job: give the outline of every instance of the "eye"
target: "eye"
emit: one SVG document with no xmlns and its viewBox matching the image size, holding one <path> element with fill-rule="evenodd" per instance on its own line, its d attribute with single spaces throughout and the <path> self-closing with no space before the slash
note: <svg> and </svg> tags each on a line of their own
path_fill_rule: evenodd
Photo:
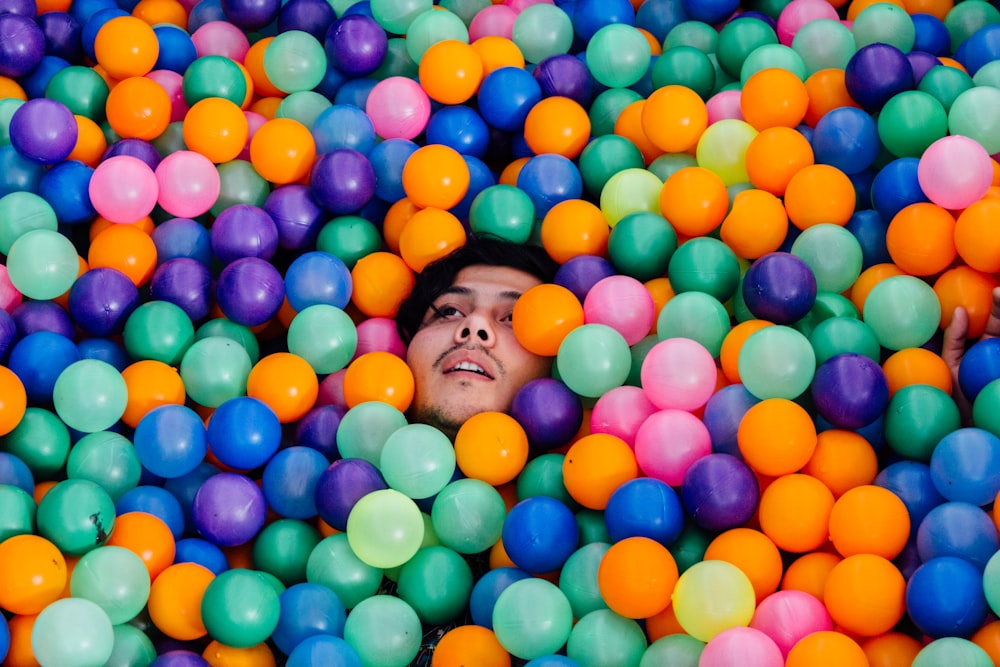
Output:
<svg viewBox="0 0 1000 667">
<path fill-rule="evenodd" d="M 432 311 L 434 319 L 448 319 L 462 316 L 462 312 L 453 306 L 447 305 L 439 307 L 432 305 L 430 307 Z"/>
</svg>

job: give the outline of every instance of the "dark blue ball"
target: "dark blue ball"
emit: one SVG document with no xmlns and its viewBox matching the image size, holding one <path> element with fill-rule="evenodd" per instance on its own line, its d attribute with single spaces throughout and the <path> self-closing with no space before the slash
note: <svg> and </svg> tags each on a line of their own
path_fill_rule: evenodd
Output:
<svg viewBox="0 0 1000 667">
<path fill-rule="evenodd" d="M 872 204 L 887 226 L 900 210 L 912 204 L 929 201 L 919 184 L 917 173 L 919 158 L 913 157 L 903 157 L 891 161 L 881 168 L 872 183 Z"/>
<path fill-rule="evenodd" d="M 907 582 L 905 596 L 907 614 L 920 631 L 931 638 L 952 637 L 969 637 L 984 624 L 989 610 L 983 587 L 982 571 L 967 561 L 959 558 L 946 556 L 933 558 L 916 568 Z"/>
<path fill-rule="evenodd" d="M 216 408 L 209 420 L 205 435 L 212 452 L 222 464 L 238 470 L 251 470 L 266 464 L 281 444 L 282 427 L 277 416 L 268 405 L 258 399 L 248 396 L 239 396 L 225 401 Z"/>
<path fill-rule="evenodd" d="M 728 454 L 742 458 L 739 448 L 737 436 L 740 422 L 748 409 L 761 400 L 751 394 L 742 383 L 734 383 L 721 388 L 710 397 L 703 410 L 703 421 L 710 434 L 713 452 Z"/>
<path fill-rule="evenodd" d="M 83 53 L 81 36 L 82 32 L 82 25 L 73 13 L 61 11 L 48 11 L 39 15 L 35 20 L 45 35 L 46 53 L 63 59 L 71 63 L 78 63 L 82 61 Z"/>
<path fill-rule="evenodd" d="M 207 23 L 214 21 L 227 21 L 228 18 L 223 10 L 221 0 L 200 0 L 191 9 L 188 16 L 188 31 L 192 33 Z"/>
<path fill-rule="evenodd" d="M 60 374 L 71 364 L 80 360 L 80 353 L 72 339 L 56 333 L 45 331 L 40 331 L 26 335 L 18 340 L 11 349 L 7 364 L 8 368 L 17 375 L 24 387 L 29 402 L 45 404 L 51 403 L 54 386 Z"/>
<path fill-rule="evenodd" d="M 215 293 L 216 301 L 225 316 L 239 324 L 254 326 L 265 323 L 277 314 L 284 300 L 285 295 L 284 284 L 280 273 L 274 266 L 262 259 L 248 257 L 239 259 L 226 266 L 220 273 L 216 284 Z"/>
<path fill-rule="evenodd" d="M 212 277 L 208 267 L 194 259 L 183 257 L 178 257 L 166 261 L 155 270 L 150 281 L 150 294 L 153 299 L 169 302 L 180 307 L 193 322 L 198 322 L 210 315 L 212 304 Z"/>
<path fill-rule="evenodd" d="M 228 20 L 235 25 L 245 30 L 258 30 L 267 26 L 276 19 L 281 8 L 281 0 L 221 0 L 222 10 Z"/>
<path fill-rule="evenodd" d="M 427 123 L 426 134 L 427 143 L 441 144 L 451 147 L 461 154 L 482 158 L 486 153 L 489 141 L 489 127 L 478 112 L 467 106 L 462 105 L 444 106 L 433 114 Z"/>
<path fill-rule="evenodd" d="M 329 28 L 336 19 L 336 14 L 330 3 L 325 0 L 290 0 L 283 4 L 277 20 L 277 28 L 279 32 L 285 32 L 291 30 L 296 30 L 309 33 L 322 43 L 326 36 Z"/>
<path fill-rule="evenodd" d="M 346 612 L 343 604 L 335 592 L 325 586 L 314 583 L 303 582 L 294 584 L 283 591 L 279 596 L 280 610 L 278 622 L 271 636 L 277 648 L 287 655 L 306 639 L 315 636 L 325 635 L 343 638 Z"/>
<path fill-rule="evenodd" d="M 172 218 L 162 222 L 156 226 L 151 234 L 157 253 L 157 263 L 161 265 L 170 259 L 179 258 L 191 258 L 207 266 L 212 260 L 211 234 L 204 225 L 194 220 L 186 218 Z"/>
<path fill-rule="evenodd" d="M 315 407 L 305 414 L 296 424 L 294 440 L 297 444 L 314 449 L 324 456 L 330 462 L 340 457 L 337 447 L 336 436 L 341 421 L 346 413 L 345 409 L 339 406 L 330 404 Z"/>
<path fill-rule="evenodd" d="M 557 271 L 553 282 L 569 290 L 579 299 L 582 304 L 587 294 L 595 283 L 606 277 L 618 275 L 612 263 L 600 256 L 592 255 L 579 255 L 570 259 L 561 265 Z"/>
<path fill-rule="evenodd" d="M 673 488 L 661 480 L 647 477 L 641 477 L 626 482 L 617 488 L 609 498 L 605 511 L 605 521 L 609 537 L 613 543 L 629 537 L 641 536 L 649 538 L 665 546 L 670 546 L 680 535 L 684 526 L 685 517 L 679 496 Z"/>
<path fill-rule="evenodd" d="M 95 359 L 106 362 L 114 367 L 120 372 L 133 362 L 123 345 L 118 341 L 108 338 L 91 337 L 79 341 L 77 345 L 82 359 Z"/>
<path fill-rule="evenodd" d="M 513 583 L 524 579 L 531 578 L 531 574 L 519 568 L 513 567 L 500 567 L 488 571 L 476 581 L 470 595 L 469 605 L 472 622 L 482 627 L 493 629 L 492 617 L 496 601 L 502 592 Z"/>
<path fill-rule="evenodd" d="M 816 162 L 833 166 L 850 175 L 863 171 L 872 165 L 879 153 L 881 145 L 875 120 L 867 111 L 853 107 L 841 107 L 830 110 L 817 121 L 811 142 Z"/>
<path fill-rule="evenodd" d="M 268 195 L 262 207 L 272 219 L 278 231 L 278 247 L 300 251 L 314 244 L 321 228 L 330 217 L 313 197 L 311 188 L 304 185 L 292 184 L 278 187 Z"/>
<path fill-rule="evenodd" d="M 552 153 L 544 153 L 529 158 L 520 171 L 517 178 L 517 186 L 525 191 L 534 204 L 537 217 L 542 218 L 557 204 L 563 201 L 581 198 L 583 193 L 583 179 L 578 167 L 573 161 L 561 155 Z"/>
<path fill-rule="evenodd" d="M 179 502 L 176 498 L 162 487 L 144 484 L 132 488 L 124 492 L 115 502 L 115 509 L 117 515 L 135 511 L 144 512 L 158 517 L 169 527 L 175 540 L 180 540 L 185 528 L 183 511 Z"/>
<path fill-rule="evenodd" d="M 0 309 L 0 363 L 5 361 L 10 350 L 17 339 L 17 326 L 13 318 L 6 310 Z"/>
<path fill-rule="evenodd" d="M 19 82 L 29 99 L 45 96 L 45 92 L 50 81 L 58 72 L 70 65 L 69 61 L 62 57 L 46 54 L 31 72 L 19 78 Z"/>
<path fill-rule="evenodd" d="M 683 3 L 676 0 L 645 0 L 636 12 L 635 26 L 649 32 L 662 44 L 670 30 L 677 25 L 685 21 L 690 20 Z"/>
<path fill-rule="evenodd" d="M 511 132 L 522 129 L 528 113 L 535 104 L 543 98 L 540 85 L 529 71 L 517 67 L 500 67 L 484 77 L 477 94 L 478 107 L 485 121 L 491 126 L 498 129 Z"/>
<path fill-rule="evenodd" d="M 519 501 L 508 513 L 502 529 L 502 542 L 507 555 L 517 567 L 534 574 L 553 572 L 559 569 L 576 549 L 580 538 L 579 528 L 573 513 L 562 501 L 546 496 L 535 496 Z"/>
<path fill-rule="evenodd" d="M 44 173 L 39 184 L 39 193 L 52 207 L 59 222 L 63 224 L 74 225 L 91 221 L 96 212 L 91 203 L 88 190 L 90 179 L 94 170 L 89 166 L 77 160 L 70 160 L 54 165 Z"/>
<path fill-rule="evenodd" d="M 947 501 L 931 509 L 921 522 L 917 530 L 916 540 L 919 557 L 925 562 L 933 558 L 944 556 L 953 556 L 967 560 L 981 570 L 1000 546 L 995 528 L 991 516 L 985 509 L 969 503 L 957 501 Z"/>
<path fill-rule="evenodd" d="M 874 481 L 875 485 L 888 489 L 901 499 L 906 507 L 911 521 L 911 535 L 915 535 L 920 524 L 932 509 L 946 501 L 934 485 L 928 464 L 918 461 L 902 460 L 890 464 L 880 471 Z"/>
<path fill-rule="evenodd" d="M 738 9 L 740 4 L 738 0 L 681 0 L 681 5 L 691 20 L 695 20 L 710 24 L 718 24 L 729 18 Z"/>
<path fill-rule="evenodd" d="M 966 352 L 959 365 L 958 381 L 962 392 L 968 401 L 974 402 L 980 391 L 992 381 L 1000 377 L 1000 338 L 989 338 L 977 341 Z"/>
<path fill-rule="evenodd" d="M 754 262 L 747 271 L 742 282 L 742 294 L 747 308 L 756 318 L 783 325 L 794 323 L 809 313 L 816 300 L 817 286 L 815 275 L 805 261 L 791 253 L 778 251 L 766 254 Z"/>
<path fill-rule="evenodd" d="M 328 459 L 315 449 L 303 446 L 293 446 L 279 450 L 265 465 L 262 475 L 262 488 L 269 507 L 280 516 L 292 519 L 309 519 L 316 516 L 315 489 L 319 477 L 329 464 Z"/>
<path fill-rule="evenodd" d="M 866 111 L 870 113 L 879 111 L 887 101 L 897 94 L 914 88 L 915 82 L 912 68 L 905 54 L 895 46 L 885 43 L 878 42 L 859 48 L 850 59 L 845 69 L 845 83 L 848 94 Z"/>
<path fill-rule="evenodd" d="M 177 541 L 176 545 L 174 563 L 192 562 L 201 565 L 217 575 L 229 569 L 229 564 L 225 554 L 219 547 L 204 539 L 197 537 L 188 537 Z"/>
<path fill-rule="evenodd" d="M 589 105 L 594 95 L 594 81 L 586 64 L 578 57 L 567 54 L 557 54 L 544 59 L 532 70 L 532 74 L 539 83 L 543 97 L 558 96 L 570 98 L 585 107 Z M 629 2 L 623 4 L 630 6 Z"/>
<path fill-rule="evenodd" d="M 198 56 L 197 50 L 189 33 L 185 30 L 172 24 L 161 24 L 153 26 L 159 45 L 159 54 L 153 70 L 167 70 L 183 74 L 187 68 Z"/>
</svg>

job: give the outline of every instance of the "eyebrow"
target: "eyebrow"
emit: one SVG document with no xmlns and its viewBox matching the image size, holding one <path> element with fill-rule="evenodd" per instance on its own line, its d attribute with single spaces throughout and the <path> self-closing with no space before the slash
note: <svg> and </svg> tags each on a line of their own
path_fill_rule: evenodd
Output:
<svg viewBox="0 0 1000 667">
<path fill-rule="evenodd" d="M 444 290 L 434 299 L 435 301 L 443 296 L 452 295 L 465 296 L 469 296 L 473 295 L 473 290 L 463 286 L 457 285 L 453 285 Z M 515 290 L 506 290 L 498 294 L 499 299 L 516 300 L 523 294 Z"/>
</svg>

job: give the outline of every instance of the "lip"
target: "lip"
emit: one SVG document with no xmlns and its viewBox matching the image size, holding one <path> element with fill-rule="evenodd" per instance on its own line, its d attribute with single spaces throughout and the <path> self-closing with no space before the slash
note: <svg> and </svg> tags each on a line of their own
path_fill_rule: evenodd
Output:
<svg viewBox="0 0 1000 667">
<path fill-rule="evenodd" d="M 466 349 L 461 349 L 450 355 L 446 356 L 441 365 L 442 374 L 447 375 L 461 374 L 462 377 L 476 378 L 487 381 L 495 380 L 495 372 L 486 356 Z M 482 369 L 482 373 L 471 370 L 457 368 L 464 363 L 475 366 Z"/>
</svg>

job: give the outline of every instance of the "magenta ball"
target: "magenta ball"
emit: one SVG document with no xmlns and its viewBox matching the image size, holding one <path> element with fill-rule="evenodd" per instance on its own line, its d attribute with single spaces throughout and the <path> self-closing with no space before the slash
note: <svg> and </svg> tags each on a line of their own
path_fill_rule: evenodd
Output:
<svg viewBox="0 0 1000 667">
<path fill-rule="evenodd" d="M 805 636 L 814 632 L 833 630 L 833 624 L 831 618 L 823 603 L 816 597 L 806 592 L 798 590 L 781 590 L 773 593 L 765 598 L 759 603 L 749 626 L 762 632 L 772 639 L 785 657 L 794 645 Z"/>
<path fill-rule="evenodd" d="M 583 408 L 579 397 L 562 382 L 552 378 L 539 378 L 526 384 L 515 394 L 510 413 L 524 429 L 530 445 L 547 450 L 557 448 L 569 442 L 578 431 L 583 420 Z"/>
<path fill-rule="evenodd" d="M 631 347 L 649 334 L 656 318 L 656 307 L 649 290 L 639 281 L 631 276 L 615 275 L 599 280 L 588 292 L 583 302 L 585 323 L 598 323 L 607 325 L 619 332 Z"/>
<path fill-rule="evenodd" d="M 650 401 L 660 409 L 674 408 L 689 411 L 702 407 L 714 393 L 718 377 L 716 364 L 710 352 L 698 342 L 688 338 L 669 338 L 654 345 L 645 356 L 640 371 L 641 385 Z"/>
<path fill-rule="evenodd" d="M 219 196 L 221 188 L 221 178 L 213 162 L 199 152 L 183 150 L 174 152 L 164 157 L 155 170 L 158 187 L 158 203 L 166 211 L 172 215 L 180 217 L 195 217 L 206 213 L 215 203 Z"/>
<path fill-rule="evenodd" d="M 932 202 L 946 209 L 962 209 L 979 200 L 985 195 L 992 183 L 994 162 L 983 146 L 973 139 L 962 135 L 950 135 L 934 141 L 920 157 L 917 169 L 917 177 L 921 189 Z"/>
<path fill-rule="evenodd" d="M 388 352 L 401 358 L 405 358 L 406 346 L 399 335 L 394 320 L 383 317 L 372 317 L 361 321 L 357 326 L 358 343 L 354 359 L 366 353 L 374 351 Z"/>
<path fill-rule="evenodd" d="M 469 37 L 471 42 L 486 36 L 498 36 L 511 40 L 514 24 L 518 13 L 507 4 L 494 4 L 488 6 L 476 13 L 469 25 Z"/>
<path fill-rule="evenodd" d="M 430 117 L 431 106 L 429 97 L 417 81 L 403 76 L 392 76 L 381 80 L 373 86 L 368 96 L 365 109 L 371 120 L 377 134 L 385 139 L 396 138 L 413 139 L 423 131 Z"/>
<path fill-rule="evenodd" d="M 112 222 L 119 223 L 132 223 L 142 219 L 153 211 L 158 199 L 159 187 L 155 172 L 148 164 L 139 158 L 124 155 L 107 158 L 95 168 L 90 180 L 89 191 L 91 202 L 98 214 Z"/>
<path fill-rule="evenodd" d="M 245 544 L 255 537 L 264 525 L 267 511 L 266 501 L 262 490 L 252 479 L 239 473 L 221 472 L 206 479 L 195 493 L 192 505 L 193 525 L 201 536 L 220 547 L 230 547 Z"/>
<path fill-rule="evenodd" d="M 759 630 L 749 627 L 735 626 L 722 631 L 708 641 L 698 661 L 699 667 L 726 667 L 737 664 L 749 667 L 784 667 L 784 657 L 775 642 L 768 636 Z"/>
<path fill-rule="evenodd" d="M 17 108 L 11 116 L 8 129 L 10 143 L 21 156 L 37 164 L 50 165 L 61 161 L 68 157 L 74 148 L 78 134 L 78 126 L 71 110 L 61 102 L 46 98 L 38 98 L 29 100 Z"/>
<path fill-rule="evenodd" d="M 658 409 L 650 402 L 642 388 L 630 385 L 624 385 L 605 392 L 596 402 L 591 410 L 590 429 L 592 433 L 603 433 L 613 435 L 620 438 L 634 448 L 636 435 L 643 422 Z"/>
<path fill-rule="evenodd" d="M 711 439 L 707 428 L 699 418 L 684 410 L 666 409 L 655 412 L 645 420 L 636 433 L 634 449 L 637 463 L 644 474 L 676 487 L 681 485 L 688 470 L 694 462 L 711 453 Z"/>
<path fill-rule="evenodd" d="M 265 323 L 277 314 L 283 302 L 285 294 L 283 279 L 279 271 L 266 261 L 255 258 L 242 258 L 228 265 L 220 272 L 216 285 L 215 296 L 218 304 L 224 315 L 235 322 L 247 326 L 256 326 Z"/>
</svg>

